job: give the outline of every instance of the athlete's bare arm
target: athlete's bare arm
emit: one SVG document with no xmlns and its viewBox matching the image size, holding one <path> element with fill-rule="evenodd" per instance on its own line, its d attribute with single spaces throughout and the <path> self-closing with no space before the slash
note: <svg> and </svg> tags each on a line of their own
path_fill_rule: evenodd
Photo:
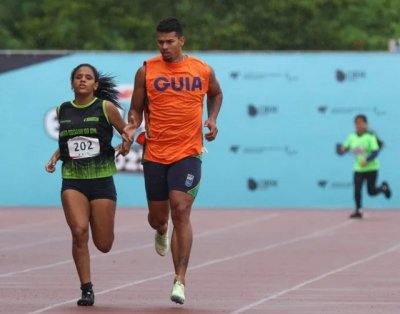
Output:
<svg viewBox="0 0 400 314">
<path fill-rule="evenodd" d="M 45 166 L 45 170 L 50 173 L 53 173 L 55 170 L 55 166 L 60 157 L 60 152 L 59 147 L 53 154 L 48 162 Z"/>
<path fill-rule="evenodd" d="M 124 133 L 123 138 L 126 140 L 132 140 L 135 132 L 140 126 L 142 122 L 143 117 L 143 113 L 146 97 L 146 83 L 145 78 L 146 70 L 145 66 L 141 66 L 143 67 L 139 68 L 135 76 L 134 89 L 131 101 L 131 104 L 129 112 L 129 116 L 128 125 L 124 129 Z"/>
<path fill-rule="evenodd" d="M 126 124 L 121 116 L 121 115 L 116 106 L 111 103 L 112 102 L 107 101 L 106 104 L 106 111 L 108 118 L 110 124 L 121 134 L 123 133 L 123 130 L 126 125 Z"/>
<path fill-rule="evenodd" d="M 216 121 L 222 104 L 223 95 L 219 83 L 216 78 L 215 74 L 212 68 L 210 66 L 211 74 L 210 73 L 209 89 L 207 95 L 207 102 L 208 118 L 205 123 L 205 127 L 209 128 L 209 132 L 205 136 L 206 140 L 212 141 L 216 138 L 218 131 L 217 125 Z"/>
<path fill-rule="evenodd" d="M 106 103 L 106 111 L 108 118 L 110 124 L 122 135 L 124 131 L 126 124 L 116 106 L 110 102 L 108 100 Z M 116 148 L 117 156 L 121 154 L 124 156 L 128 154 L 129 153 L 132 142 L 131 141 L 129 142 L 124 140 L 122 144 L 118 145 Z"/>
</svg>

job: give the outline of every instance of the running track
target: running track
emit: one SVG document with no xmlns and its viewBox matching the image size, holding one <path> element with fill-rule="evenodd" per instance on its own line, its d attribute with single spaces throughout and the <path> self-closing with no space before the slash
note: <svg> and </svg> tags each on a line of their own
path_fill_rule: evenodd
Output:
<svg viewBox="0 0 400 314">
<path fill-rule="evenodd" d="M 78 308 L 75 303 L 79 293 L 79 284 L 70 253 L 70 235 L 61 209 L 18 208 L 0 208 L 0 313 L 165 313 L 200 313 L 334 314 L 400 314 L 400 212 L 390 211 L 371 211 L 363 221 L 348 220 L 346 211 L 236 210 L 213 210 L 195 209 L 192 216 L 195 238 L 187 281 L 186 295 L 187 301 L 184 306 L 178 306 L 168 300 L 173 278 L 171 255 L 161 259 L 153 250 L 153 233 L 146 223 L 146 209 L 119 209 L 117 214 L 115 243 L 111 253 L 101 254 L 91 246 L 92 264 L 92 275 L 96 296 L 96 305 L 92 308 Z"/>
</svg>

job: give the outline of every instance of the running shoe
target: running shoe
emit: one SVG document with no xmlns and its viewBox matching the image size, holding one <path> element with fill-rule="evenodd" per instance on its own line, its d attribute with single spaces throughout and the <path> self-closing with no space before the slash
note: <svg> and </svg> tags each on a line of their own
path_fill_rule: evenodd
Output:
<svg viewBox="0 0 400 314">
<path fill-rule="evenodd" d="M 362 212 L 358 211 L 355 211 L 354 213 L 350 215 L 350 218 L 353 219 L 362 219 L 363 217 L 363 216 Z"/>
<path fill-rule="evenodd" d="M 184 292 L 185 286 L 177 279 L 176 279 L 173 286 L 171 294 L 171 301 L 175 302 L 175 303 L 183 305 L 185 301 L 185 296 Z"/>
<path fill-rule="evenodd" d="M 161 256 L 165 256 L 168 252 L 169 250 L 169 246 L 168 227 L 167 230 L 164 234 L 159 234 L 158 231 L 156 231 L 155 236 L 155 249 L 157 253 Z"/>
<path fill-rule="evenodd" d="M 93 306 L 94 304 L 95 299 L 94 292 L 90 284 L 90 287 L 81 287 L 82 292 L 81 299 L 78 300 L 77 303 L 78 306 Z"/>
<path fill-rule="evenodd" d="M 383 182 L 381 187 L 385 196 L 385 197 L 389 199 L 391 196 L 391 190 L 387 182 Z"/>
</svg>

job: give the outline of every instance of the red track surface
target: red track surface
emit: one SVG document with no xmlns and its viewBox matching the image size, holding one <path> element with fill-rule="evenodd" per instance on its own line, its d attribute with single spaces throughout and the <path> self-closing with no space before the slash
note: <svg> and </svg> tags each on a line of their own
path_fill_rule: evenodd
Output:
<svg viewBox="0 0 400 314">
<path fill-rule="evenodd" d="M 347 220 L 347 213 L 342 211 L 238 210 L 194 210 L 192 215 L 195 234 L 195 240 L 187 279 L 186 296 L 187 300 L 184 306 L 175 305 L 168 300 L 173 278 L 171 255 L 161 259 L 153 250 L 153 231 L 147 226 L 145 209 L 119 209 L 117 213 L 116 236 L 114 247 L 109 254 L 101 254 L 91 245 L 92 265 L 92 275 L 96 296 L 96 305 L 91 308 L 78 308 L 75 301 L 79 295 L 79 284 L 71 256 L 70 235 L 61 209 L 19 209 L 1 208 L 0 213 L 0 313 L 200 313 L 330 314 L 335 313 L 362 314 L 400 314 L 400 212 L 370 212 L 363 221 Z"/>
</svg>

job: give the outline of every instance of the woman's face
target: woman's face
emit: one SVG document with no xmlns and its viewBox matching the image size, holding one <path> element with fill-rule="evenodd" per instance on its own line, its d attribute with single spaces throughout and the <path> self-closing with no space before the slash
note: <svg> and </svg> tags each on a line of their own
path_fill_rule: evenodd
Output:
<svg viewBox="0 0 400 314">
<path fill-rule="evenodd" d="M 82 66 L 75 72 L 72 83 L 73 91 L 74 89 L 75 94 L 80 95 L 84 95 L 93 94 L 96 89 L 97 89 L 98 85 L 98 84 L 95 80 L 95 76 L 93 71 L 90 67 L 84 66 Z"/>
<path fill-rule="evenodd" d="M 363 119 L 359 118 L 355 120 L 355 126 L 357 133 L 365 133 L 367 129 L 367 124 Z"/>
</svg>

